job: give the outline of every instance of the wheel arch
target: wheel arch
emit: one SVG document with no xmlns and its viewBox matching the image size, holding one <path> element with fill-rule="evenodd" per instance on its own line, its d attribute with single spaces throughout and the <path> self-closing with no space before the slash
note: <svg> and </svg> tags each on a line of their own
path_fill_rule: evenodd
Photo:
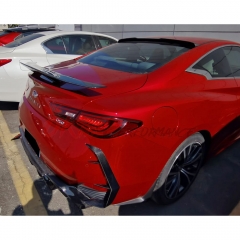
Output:
<svg viewBox="0 0 240 240">
<path fill-rule="evenodd" d="M 162 191 L 162 187 L 165 182 L 170 170 L 172 167 L 174 163 L 183 150 L 184 149 L 193 141 L 196 143 L 200 143 L 199 144 L 204 146 L 203 149 L 205 148 L 204 153 L 203 151 L 202 159 L 199 165 L 196 175 L 193 180 L 193 182 L 202 164 L 203 160 L 206 155 L 206 147 L 211 139 L 211 137 L 210 133 L 206 130 L 200 130 L 202 131 L 197 131 L 195 132 L 191 135 L 186 138 L 176 149 L 171 156 L 162 170 L 157 180 L 156 180 L 154 188 L 153 187 L 152 197 L 155 202 L 159 203 L 157 195 Z M 189 187 L 190 187 L 191 183 L 190 184 L 186 189 L 186 192 Z M 165 200 L 162 202 L 165 204 L 164 202 Z"/>
<path fill-rule="evenodd" d="M 159 188 L 161 187 L 165 180 L 170 169 L 170 168 L 174 161 L 172 159 L 172 161 L 170 160 L 172 156 L 171 156 L 169 160 L 168 160 L 166 164 L 160 173 L 155 183 L 155 186 L 153 190 L 154 191 Z M 196 135 L 194 134 L 200 133 L 204 139 L 205 142 L 206 152 L 207 153 L 210 147 L 211 141 L 211 135 L 209 131 L 205 130 L 200 130 L 193 133 L 189 136 L 176 148 L 175 152 L 179 149 L 184 142 L 190 137 Z M 174 155 L 174 152 L 173 153 Z"/>
<path fill-rule="evenodd" d="M 206 146 L 206 152 L 207 154 L 209 150 L 211 145 L 212 139 L 212 137 L 209 131 L 207 130 L 201 130 L 197 132 L 201 133 L 205 140 Z"/>
</svg>

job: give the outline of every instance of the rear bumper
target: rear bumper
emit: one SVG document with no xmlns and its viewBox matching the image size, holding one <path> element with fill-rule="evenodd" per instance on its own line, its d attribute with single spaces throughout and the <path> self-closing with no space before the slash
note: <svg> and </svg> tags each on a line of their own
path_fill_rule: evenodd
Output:
<svg viewBox="0 0 240 240">
<path fill-rule="evenodd" d="M 25 133 L 22 127 L 20 126 L 21 141 L 25 151 L 32 165 L 34 165 L 38 172 L 44 179 L 48 184 L 60 190 L 61 193 L 66 197 L 70 199 L 77 204 L 86 207 L 94 206 L 103 208 L 111 204 L 117 194 L 119 189 L 119 185 L 110 167 L 104 154 L 100 149 L 90 145 L 87 145 L 91 151 L 95 154 L 108 182 L 107 191 L 105 192 L 100 192 L 82 185 L 68 185 L 51 171 L 48 167 L 37 155 L 26 138 Z"/>
<path fill-rule="evenodd" d="M 26 73 L 20 69 L 17 68 L 19 63 L 13 60 L 13 61 L 7 64 L 0 67 L 0 83 L 1 87 L 0 88 L 0 101 L 20 102 L 21 99 L 26 86 L 26 84 L 28 77 Z M 5 58 L 12 58 L 9 56 Z"/>
</svg>

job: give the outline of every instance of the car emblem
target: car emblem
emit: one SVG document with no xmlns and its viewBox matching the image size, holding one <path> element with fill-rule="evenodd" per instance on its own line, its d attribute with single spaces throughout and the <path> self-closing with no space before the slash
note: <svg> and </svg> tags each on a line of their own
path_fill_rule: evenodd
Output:
<svg viewBox="0 0 240 240">
<path fill-rule="evenodd" d="M 38 95 L 37 91 L 33 90 L 32 95 L 34 98 L 38 97 Z"/>
</svg>

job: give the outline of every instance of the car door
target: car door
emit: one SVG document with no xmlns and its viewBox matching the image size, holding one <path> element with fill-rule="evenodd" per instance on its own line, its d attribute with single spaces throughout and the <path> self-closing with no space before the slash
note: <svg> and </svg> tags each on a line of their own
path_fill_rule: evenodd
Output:
<svg viewBox="0 0 240 240">
<path fill-rule="evenodd" d="M 203 109 L 207 121 L 212 122 L 213 128 L 215 128 L 216 133 L 213 137 L 212 142 L 212 150 L 215 152 L 219 152 L 227 146 L 231 144 L 238 136 L 240 132 L 240 120 L 239 115 L 240 111 L 239 96 L 239 82 L 235 79 L 234 74 L 233 66 L 229 60 L 229 55 L 231 52 L 232 46 L 224 46 L 226 47 L 221 47 L 214 50 L 205 56 L 192 67 L 193 72 L 203 75 L 207 78 L 207 80 L 203 90 L 204 94 L 208 94 L 209 104 Z M 213 111 L 207 111 L 210 105 L 215 106 L 210 109 Z"/>
<path fill-rule="evenodd" d="M 69 60 L 96 50 L 96 47 L 93 40 L 91 35 L 75 34 L 71 34 L 73 35 L 65 35 L 56 37 L 44 42 L 43 45 L 44 48 L 47 53 L 47 59 L 49 63 L 49 64 L 53 64 L 64 61 Z"/>
</svg>

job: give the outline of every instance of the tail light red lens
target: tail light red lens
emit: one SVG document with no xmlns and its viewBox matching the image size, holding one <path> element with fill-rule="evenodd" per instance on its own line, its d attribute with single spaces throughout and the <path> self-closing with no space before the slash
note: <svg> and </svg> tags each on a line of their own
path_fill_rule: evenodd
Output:
<svg viewBox="0 0 240 240">
<path fill-rule="evenodd" d="M 110 138 L 119 136 L 130 132 L 134 130 L 142 125 L 141 121 L 111 117 L 100 115 L 90 113 L 70 108 L 57 104 L 51 103 L 51 107 L 54 113 L 57 117 L 54 122 L 63 127 L 69 127 L 71 123 L 83 130 L 89 134 L 97 137 L 106 138 Z"/>
<path fill-rule="evenodd" d="M 11 62 L 13 60 L 11 59 L 0 59 L 0 67 L 6 64 Z"/>
<path fill-rule="evenodd" d="M 53 112 L 56 117 L 52 118 L 50 114 L 49 116 L 50 120 L 54 122 L 60 126 L 66 128 L 68 128 L 74 120 L 79 111 L 75 109 L 63 106 L 58 104 L 52 103 L 50 103 L 51 108 Z"/>
<path fill-rule="evenodd" d="M 77 115 L 79 111 L 75 109 L 63 106 L 58 104 L 50 103 L 52 109 L 55 115 L 62 118 L 63 119 L 65 119 L 69 121 L 73 121 L 76 116 Z"/>
<path fill-rule="evenodd" d="M 78 126 L 83 126 L 87 128 L 89 128 L 89 127 L 96 131 L 101 131 L 105 130 L 110 127 L 111 122 L 105 119 L 102 119 L 94 117 L 88 114 L 80 114 L 76 120 L 76 123 L 80 125 Z"/>
<path fill-rule="evenodd" d="M 122 119 L 109 117 L 103 116 L 97 116 L 97 115 L 84 112 L 81 112 L 77 117 L 75 123 L 76 121 L 76 125 L 90 134 L 95 136 L 102 137 L 111 137 L 117 133 L 121 128 L 123 128 L 127 121 Z"/>
</svg>

